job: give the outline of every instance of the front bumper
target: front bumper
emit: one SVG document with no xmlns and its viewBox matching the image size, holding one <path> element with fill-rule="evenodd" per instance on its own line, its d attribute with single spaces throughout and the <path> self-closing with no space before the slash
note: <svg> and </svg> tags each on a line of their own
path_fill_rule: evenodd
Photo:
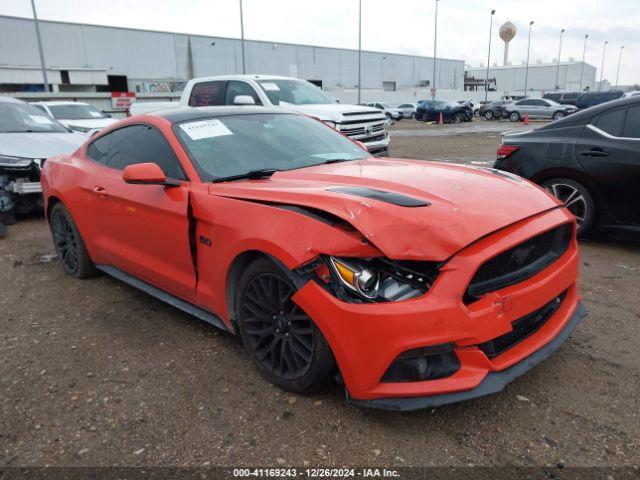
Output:
<svg viewBox="0 0 640 480">
<path fill-rule="evenodd" d="M 560 338 L 579 308 L 577 287 L 578 263 L 577 243 L 574 236 L 564 254 L 547 268 L 525 281 L 487 294 L 479 300 L 467 305 L 462 300 L 471 279 L 480 265 L 490 258 L 542 232 L 573 220 L 571 214 L 563 208 L 557 208 L 524 220 L 477 241 L 450 259 L 442 268 L 440 274 L 428 293 L 421 297 L 407 301 L 370 304 L 357 304 L 342 302 L 314 282 L 308 282 L 294 295 L 294 301 L 310 315 L 331 346 L 351 401 L 371 405 L 398 405 L 408 398 L 440 397 L 440 404 L 452 395 L 476 391 L 481 393 L 487 387 L 480 387 L 487 378 L 507 378 L 508 374 L 495 377 L 491 374 L 508 370 Z M 407 350 L 453 343 L 461 367 L 451 376 L 432 380 L 405 382 L 381 382 L 382 377 L 396 358 Z M 563 302 L 541 327 L 523 340 L 490 359 L 478 346 L 513 331 L 512 323 L 546 304 L 563 292 L 567 292 Z"/>
<path fill-rule="evenodd" d="M 362 139 L 359 141 L 363 142 L 369 152 L 375 155 L 380 156 L 379 152 L 387 152 L 390 141 L 388 133 L 389 132 L 385 132 L 383 138 L 379 140 L 373 141 L 369 141 L 366 139 Z"/>
</svg>

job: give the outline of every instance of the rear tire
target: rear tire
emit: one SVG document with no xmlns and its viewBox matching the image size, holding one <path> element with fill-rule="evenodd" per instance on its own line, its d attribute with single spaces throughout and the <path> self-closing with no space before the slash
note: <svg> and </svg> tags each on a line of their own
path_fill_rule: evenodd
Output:
<svg viewBox="0 0 640 480">
<path fill-rule="evenodd" d="M 298 393 L 310 392 L 319 389 L 331 381 L 336 371 L 336 364 L 331 350 L 325 338 L 311 319 L 291 298 L 296 292 L 294 285 L 285 273 L 269 259 L 261 258 L 252 263 L 243 273 L 238 286 L 237 311 L 237 322 L 240 335 L 248 354 L 258 366 L 262 374 L 272 383 L 283 389 Z"/>
<path fill-rule="evenodd" d="M 76 278 L 89 278 L 96 275 L 98 272 L 87 251 L 83 240 L 71 215 L 62 203 L 57 203 L 52 209 L 50 213 L 50 226 L 56 251 L 66 274 Z"/>
<path fill-rule="evenodd" d="M 453 116 L 452 122 L 456 124 L 460 123 L 462 120 L 462 115 L 460 112 L 456 112 Z"/>
<path fill-rule="evenodd" d="M 578 223 L 578 235 L 584 235 L 593 228 L 595 220 L 595 206 L 593 198 L 588 189 L 578 182 L 567 178 L 553 178 L 542 183 L 542 187 L 549 191 L 553 195 L 564 203 L 566 208 L 575 216 Z"/>
<path fill-rule="evenodd" d="M 517 112 L 512 112 L 509 116 L 511 122 L 516 122 L 521 121 L 521 117 L 519 113 Z"/>
<path fill-rule="evenodd" d="M 484 114 L 485 119 L 489 121 L 493 120 L 494 116 L 493 111 L 489 110 L 486 110 Z"/>
</svg>

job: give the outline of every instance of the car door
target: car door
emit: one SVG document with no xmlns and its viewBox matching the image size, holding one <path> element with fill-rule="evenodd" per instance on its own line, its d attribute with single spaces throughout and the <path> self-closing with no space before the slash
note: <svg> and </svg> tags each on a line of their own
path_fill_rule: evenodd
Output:
<svg viewBox="0 0 640 480">
<path fill-rule="evenodd" d="M 528 100 L 524 99 L 514 103 L 515 110 L 519 112 L 521 116 L 527 115 L 530 116 L 532 115 L 532 100 Z"/>
<path fill-rule="evenodd" d="M 104 136 L 100 151 L 91 143 L 86 154 L 91 158 L 102 156 L 99 161 L 92 189 L 94 196 L 93 209 L 99 232 L 95 244 L 109 264 L 173 294 L 188 300 L 195 298 L 195 274 L 189 235 L 191 225 L 188 216 L 189 183 L 175 154 L 161 132 L 149 125 L 137 124 L 123 127 Z M 122 178 L 122 170 L 129 165 L 149 162 L 157 163 L 168 178 L 181 180 L 180 186 L 170 188 L 159 185 L 127 184 Z"/>
<path fill-rule="evenodd" d="M 640 224 L 640 195 L 637 190 L 640 183 L 640 105 L 627 108 L 618 108 L 607 111 L 594 118 L 585 128 L 581 138 L 576 145 L 576 155 L 583 168 L 592 179 L 606 205 L 607 211 L 616 222 L 627 224 Z"/>
</svg>

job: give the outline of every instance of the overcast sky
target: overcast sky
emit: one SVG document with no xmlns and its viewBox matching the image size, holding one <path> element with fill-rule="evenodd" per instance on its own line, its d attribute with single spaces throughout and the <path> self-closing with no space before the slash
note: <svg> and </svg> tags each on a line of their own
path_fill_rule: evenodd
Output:
<svg viewBox="0 0 640 480">
<path fill-rule="evenodd" d="M 518 33 L 510 46 L 510 59 L 514 65 L 521 63 L 526 57 L 528 22 L 534 20 L 531 44 L 531 62 L 548 62 L 557 57 L 560 29 L 565 28 L 561 59 L 581 59 L 585 32 L 589 34 L 585 60 L 598 68 L 597 80 L 600 74 L 604 40 L 608 40 L 603 77 L 615 84 L 620 46 L 624 45 L 619 84 L 640 83 L 640 0 L 439 0 L 438 56 L 463 60 L 474 66 L 486 63 L 490 10 L 495 9 L 491 64 L 502 61 L 503 45 L 498 36 L 498 27 L 508 19 L 518 27 Z M 182 32 L 215 36 L 240 37 L 238 0 L 120 0 L 98 1 L 76 0 L 36 0 L 39 18 L 46 19 Z M 357 49 L 357 28 L 358 0 L 244 0 L 245 34 L 247 39 L 268 40 Z M 434 0 L 363 0 L 363 49 L 432 56 L 433 52 Z M 30 0 L 0 0 L 0 14 L 31 17 Z"/>
</svg>

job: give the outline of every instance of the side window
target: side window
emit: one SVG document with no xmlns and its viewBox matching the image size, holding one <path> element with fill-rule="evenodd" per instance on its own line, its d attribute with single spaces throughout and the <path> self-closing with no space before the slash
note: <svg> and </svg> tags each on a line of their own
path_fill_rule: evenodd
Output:
<svg viewBox="0 0 640 480">
<path fill-rule="evenodd" d="M 153 127 L 145 125 L 135 125 L 124 127 L 102 137 L 91 144 L 89 148 L 104 148 L 105 152 L 102 159 L 97 161 L 109 167 L 122 170 L 129 165 L 144 163 L 155 163 L 159 165 L 167 177 L 182 180 L 186 179 L 178 160 L 169 144 L 161 133 Z M 106 140 L 106 147 L 96 145 L 101 140 Z M 87 152 L 90 158 L 94 159 L 88 148 Z"/>
<path fill-rule="evenodd" d="M 640 138 L 640 106 L 635 106 L 628 109 L 623 130 L 622 136 L 628 138 Z"/>
<path fill-rule="evenodd" d="M 229 81 L 227 85 L 225 105 L 234 105 L 234 100 L 236 96 L 241 95 L 246 95 L 252 97 L 254 100 L 256 105 L 263 105 L 259 98 L 256 92 L 252 86 L 245 82 L 239 81 Z"/>
<path fill-rule="evenodd" d="M 210 82 L 196 83 L 193 87 L 189 99 L 189 106 L 217 106 L 224 105 L 226 81 L 214 81 Z"/>
<path fill-rule="evenodd" d="M 596 119 L 594 125 L 601 130 L 611 135 L 616 136 L 620 136 L 621 128 L 624 120 L 625 114 L 625 109 L 619 109 L 611 111 L 602 114 Z"/>
<path fill-rule="evenodd" d="M 522 100 L 517 102 L 516 101 L 516 105 L 521 106 L 530 106 L 532 105 L 531 100 Z"/>
<path fill-rule="evenodd" d="M 92 160 L 96 162 L 101 164 L 106 165 L 107 161 L 108 148 L 111 137 L 118 131 L 116 131 L 102 136 L 88 145 L 86 152 L 87 156 Z"/>
</svg>

